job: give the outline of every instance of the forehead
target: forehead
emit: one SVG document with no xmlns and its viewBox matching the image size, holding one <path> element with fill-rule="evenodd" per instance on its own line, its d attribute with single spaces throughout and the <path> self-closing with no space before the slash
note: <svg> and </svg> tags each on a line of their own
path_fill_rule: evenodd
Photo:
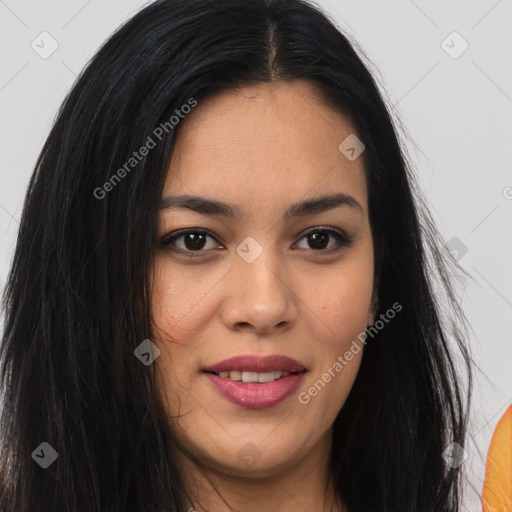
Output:
<svg viewBox="0 0 512 512">
<path fill-rule="evenodd" d="M 270 202 L 281 202 L 307 194 L 341 192 L 355 196 L 366 210 L 366 181 L 361 157 L 351 162 L 337 148 L 344 139 L 356 131 L 347 118 L 324 102 L 315 86 L 305 81 L 296 81 L 251 86 L 222 92 L 199 103 L 180 125 L 163 194 L 179 193 L 230 198 L 238 195 L 241 201 L 261 201 L 263 197 Z"/>
</svg>

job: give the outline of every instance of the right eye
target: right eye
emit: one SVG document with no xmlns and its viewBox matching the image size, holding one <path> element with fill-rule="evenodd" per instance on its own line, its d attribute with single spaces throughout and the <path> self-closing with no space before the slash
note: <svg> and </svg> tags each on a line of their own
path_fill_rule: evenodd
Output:
<svg viewBox="0 0 512 512">
<path fill-rule="evenodd" d="M 161 242 L 161 246 L 177 252 L 184 253 L 189 256 L 196 256 L 200 255 L 193 253 L 210 252 L 206 250 L 203 250 L 207 244 L 207 239 L 210 238 L 214 240 L 216 239 L 205 230 L 189 229 L 176 233 L 172 233 L 162 238 Z M 218 242 L 210 248 L 220 247 Z"/>
</svg>

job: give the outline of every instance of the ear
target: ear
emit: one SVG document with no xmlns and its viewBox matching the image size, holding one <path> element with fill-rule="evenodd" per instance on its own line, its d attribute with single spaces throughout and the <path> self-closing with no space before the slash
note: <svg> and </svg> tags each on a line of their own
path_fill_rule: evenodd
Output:
<svg viewBox="0 0 512 512">
<path fill-rule="evenodd" d="M 379 307 L 379 281 L 378 276 L 374 279 L 373 293 L 372 291 L 372 298 L 369 312 L 367 325 L 370 326 L 374 323 L 377 316 L 378 311 Z"/>
<path fill-rule="evenodd" d="M 374 295 L 372 299 L 372 301 L 368 317 L 367 325 L 370 326 L 374 323 L 377 316 L 378 308 L 378 296 Z"/>
</svg>

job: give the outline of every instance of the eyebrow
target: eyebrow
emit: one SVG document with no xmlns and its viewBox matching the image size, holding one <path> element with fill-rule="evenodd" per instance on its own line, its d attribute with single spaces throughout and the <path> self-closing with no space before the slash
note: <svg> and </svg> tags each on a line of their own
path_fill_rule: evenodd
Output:
<svg viewBox="0 0 512 512">
<path fill-rule="evenodd" d="M 241 210 L 238 206 L 217 200 L 191 195 L 169 195 L 162 199 L 159 206 L 159 210 L 163 210 L 173 208 L 188 209 L 205 215 L 222 216 L 228 218 L 239 220 L 242 216 Z M 303 200 L 290 206 L 285 212 L 283 218 L 286 220 L 292 218 L 301 217 L 326 211 L 342 206 L 347 206 L 358 211 L 363 214 L 364 210 L 360 203 L 352 196 L 342 193 L 336 193 Z"/>
</svg>

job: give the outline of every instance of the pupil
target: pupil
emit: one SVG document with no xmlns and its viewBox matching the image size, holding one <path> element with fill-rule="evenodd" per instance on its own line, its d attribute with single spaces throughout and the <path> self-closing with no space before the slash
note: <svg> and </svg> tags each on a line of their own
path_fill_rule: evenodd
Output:
<svg viewBox="0 0 512 512">
<path fill-rule="evenodd" d="M 329 235 L 327 233 L 323 233 L 319 235 L 319 233 L 314 233 L 310 235 L 310 241 L 312 240 L 313 241 L 312 248 L 317 249 L 321 249 L 325 248 L 328 244 Z M 315 244 L 320 244 L 316 246 L 315 245 Z"/>
<path fill-rule="evenodd" d="M 196 250 L 200 249 L 204 247 L 205 238 L 204 234 L 188 233 L 185 237 L 185 246 L 190 250 Z M 190 242 L 192 243 L 187 243 Z"/>
</svg>

